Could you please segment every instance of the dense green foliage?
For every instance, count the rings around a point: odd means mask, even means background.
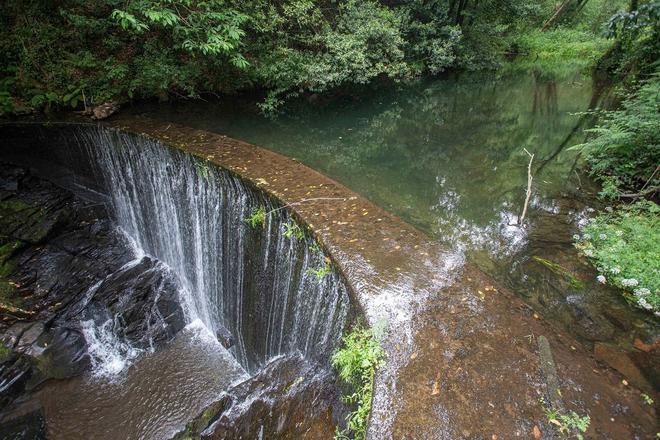
[[[604,64],[621,78],[643,76],[656,70],[658,66],[658,56],[660,52],[660,0],[643,1],[631,0],[631,9],[626,12],[620,12],[612,16],[607,25],[608,35],[617,41],[610,54],[604,58]]]
[[[592,175],[602,183],[602,196],[612,199],[631,196],[635,194],[652,196],[660,187],[660,173],[658,169],[660,162],[660,75],[656,74],[642,84],[637,92],[627,97],[619,110],[604,112],[598,125],[590,131],[592,135],[587,142],[573,147],[580,149],[586,153]]]
[[[527,71],[531,69],[543,72],[546,77],[560,78],[574,74],[578,70],[586,70],[595,64],[612,45],[613,41],[605,30],[605,25],[612,16],[626,9],[627,0],[591,0],[586,2],[579,0],[568,1],[564,0],[557,5],[568,4],[551,26],[541,26],[513,34],[509,37],[510,49],[517,58],[515,62],[505,66],[507,70]]]
[[[640,307],[656,312],[660,312],[660,247],[660,207],[652,202],[641,202],[634,205],[624,207],[614,211],[602,213],[590,221],[583,229],[583,235],[577,238],[576,245],[582,253],[593,261],[599,272],[598,280],[603,283],[610,283],[624,290],[628,299]]]
[[[366,438],[368,420],[371,409],[373,381],[376,369],[383,363],[384,352],[380,345],[378,332],[367,328],[357,327],[343,337],[343,347],[332,356],[332,364],[337,370],[341,379],[351,387],[352,391],[342,399],[347,403],[354,406],[355,410],[348,415],[346,428],[343,432],[338,429],[335,438],[350,438],[358,440]]]
[[[555,13],[556,3],[551,0],[532,2],[524,0],[404,0],[393,2],[370,0],[300,0],[262,1],[212,0],[200,2],[189,0],[64,0],[57,2],[7,0],[0,12],[0,52],[6,61],[0,73],[0,108],[3,112],[64,107],[82,108],[86,105],[148,97],[186,97],[251,89],[266,91],[265,110],[276,109],[286,98],[304,93],[317,93],[384,81],[403,81],[424,75],[434,75],[449,69],[479,69],[496,66],[513,45],[524,46],[526,40],[515,42],[515,37],[541,28]],[[590,4],[602,5],[602,0],[582,1],[563,9],[557,27],[602,19],[602,8],[590,9]],[[588,46],[584,36],[577,38]]]

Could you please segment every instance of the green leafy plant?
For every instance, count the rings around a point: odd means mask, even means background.
[[[638,91],[625,99],[620,110],[603,112],[600,123],[594,128],[589,130],[591,137],[587,142],[571,147],[585,152],[590,169],[590,173],[602,183],[603,187],[601,194],[604,198],[611,199],[651,196],[660,189],[660,172],[657,167],[660,162],[660,92],[660,73],[656,73],[652,78],[642,84]]]
[[[293,237],[301,241],[304,237],[304,233],[302,229],[298,224],[291,220],[284,224],[284,236],[289,239]]]
[[[642,393],[641,396],[645,403],[650,406],[654,404],[654,399],[649,396],[648,394]]]
[[[573,411],[567,413],[563,413],[556,408],[544,406],[545,413],[549,423],[556,427],[560,434],[567,436],[573,436],[579,440],[583,440],[584,438],[583,434],[586,432],[590,424],[590,419],[589,415],[581,416]],[[544,405],[544,400],[540,402]]]
[[[253,228],[261,227],[265,224],[266,212],[263,207],[259,207],[254,209],[251,213],[244,221]]]
[[[199,177],[207,181],[208,181],[210,174],[210,169],[207,163],[201,162],[197,162],[195,165],[196,170]]]
[[[319,280],[323,278],[327,275],[331,273],[332,273],[332,269],[327,259],[323,262],[323,265],[317,268],[308,268],[307,272],[317,277]]]
[[[384,352],[380,345],[380,335],[378,330],[356,326],[353,330],[342,338],[343,346],[332,355],[332,365],[338,372],[341,379],[350,386],[351,392],[343,396],[343,401],[355,408],[346,418],[346,427],[343,431],[337,428],[335,435],[336,439],[350,439],[361,440],[366,438],[368,420],[371,409],[374,377],[377,368],[381,366],[384,360]]]
[[[660,207],[653,202],[645,201],[600,214],[586,223],[580,236],[575,236],[576,246],[582,254],[591,260],[599,272],[597,279],[602,283],[612,284],[622,289],[627,299],[641,308],[656,312],[660,311],[660,270],[657,265],[660,260]]]

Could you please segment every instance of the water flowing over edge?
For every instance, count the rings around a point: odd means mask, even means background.
[[[308,233],[298,237],[286,233],[285,225],[295,222],[285,210],[272,211],[279,207],[268,197],[229,173],[182,152],[168,148],[156,141],[97,127],[80,127],[75,132],[77,152],[100,179],[104,192],[110,196],[113,213],[121,229],[134,241],[137,248],[167,264],[181,279],[181,296],[188,322],[199,320],[214,334],[229,332],[236,339],[231,351],[248,371],[254,371],[274,357],[295,351],[301,351],[306,357],[325,360],[340,338],[348,313],[348,297],[346,285],[336,272],[319,278],[309,270],[325,266],[325,257]],[[258,207],[267,212],[263,225],[251,228],[244,220]]]

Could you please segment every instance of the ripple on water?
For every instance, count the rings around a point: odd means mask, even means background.
[[[193,322],[169,345],[156,353],[142,353],[126,371],[100,377],[92,375],[48,384],[36,397],[44,407],[48,424],[48,438],[53,439],[158,439],[167,438],[181,429],[209,403],[233,385],[247,378],[247,374],[226,349],[215,340],[201,323]]]

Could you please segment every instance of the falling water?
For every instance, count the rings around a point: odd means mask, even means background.
[[[299,351],[309,358],[325,358],[339,340],[348,312],[347,288],[335,272],[320,278],[308,271],[324,264],[324,257],[308,235],[301,239],[284,235],[284,224],[294,220],[282,209],[267,215],[263,226],[251,227],[244,220],[255,209],[262,206],[267,212],[278,207],[269,197],[227,172],[155,141],[115,131],[86,127],[76,132],[75,136],[83,156],[101,177],[104,190],[110,197],[114,215],[119,225],[144,251],[169,265],[181,278],[183,286],[181,297],[189,322],[199,319],[214,335],[226,328],[236,340],[232,351],[240,363],[249,371],[254,371],[274,356]]]

